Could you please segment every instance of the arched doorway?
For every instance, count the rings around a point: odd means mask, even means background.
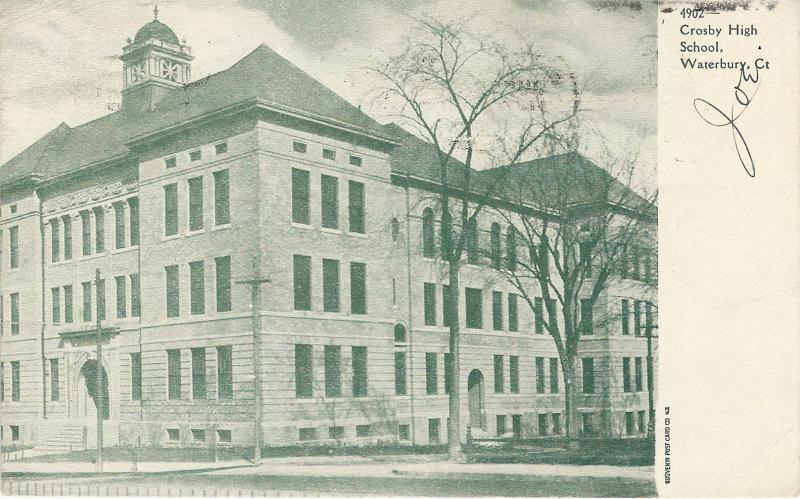
[[[105,368],[101,367],[101,383],[99,388],[97,382],[97,360],[87,360],[81,368],[78,383],[78,391],[76,416],[89,418],[96,417],[97,405],[102,397],[102,411],[103,419],[109,419],[109,401],[108,378]]]
[[[485,412],[485,403],[484,378],[480,370],[474,369],[469,373],[468,380],[468,395],[469,425],[473,428],[479,428],[486,430],[487,426]]]

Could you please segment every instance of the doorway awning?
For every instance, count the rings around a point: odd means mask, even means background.
[[[66,342],[73,346],[84,346],[97,343],[98,330],[95,328],[82,329],[60,332],[58,333],[62,344]],[[110,339],[120,334],[121,329],[118,327],[105,327],[100,329],[100,341],[104,343],[109,343]]]

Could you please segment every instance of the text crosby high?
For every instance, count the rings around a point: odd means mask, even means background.
[[[263,44],[228,69],[190,85],[191,50],[164,24],[156,20],[144,25],[123,50],[122,110],[74,128],[63,123],[0,168],[0,305],[0,383],[3,443],[82,447],[94,445],[96,402],[101,400],[106,444],[177,445],[252,445],[254,428],[253,328],[250,290],[236,280],[265,276],[259,304],[264,445],[288,445],[299,441],[369,443],[380,441],[423,444],[445,441],[449,387],[457,381],[464,395],[461,434],[526,437],[563,434],[564,388],[555,346],[542,323],[494,267],[488,252],[502,251],[504,263],[528,257],[528,248],[517,247],[497,211],[482,211],[477,241],[462,271],[459,306],[462,329],[460,372],[454,381],[445,375],[449,360],[441,262],[437,259],[439,214],[434,201],[438,175],[432,148],[394,124],[382,126]],[[656,258],[645,250],[626,273],[626,289],[610,287],[587,315],[577,366],[579,433],[588,436],[640,435],[646,433],[648,371],[645,330],[652,330]],[[546,158],[594,170],[599,167],[575,153]],[[102,376],[96,377],[96,321],[102,323]],[[536,169],[542,159],[521,166]]]

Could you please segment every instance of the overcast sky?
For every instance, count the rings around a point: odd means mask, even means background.
[[[653,2],[642,0],[642,9],[596,7],[600,0],[327,0],[159,0],[159,20],[169,25],[194,50],[193,75],[195,79],[227,68],[263,42],[354,104],[363,104],[365,110],[382,123],[388,120],[365,96],[377,83],[364,69],[370,60],[396,50],[413,23],[407,15],[429,14],[442,18],[473,16],[473,28],[496,36],[516,30],[535,41],[547,54],[563,56],[571,68],[589,82],[584,102],[594,121],[616,148],[629,143],[639,150],[644,169],[655,171],[656,97],[656,8]],[[4,0],[4,14],[0,22],[0,163],[4,163],[63,121],[73,127],[107,113],[108,103],[119,103],[122,83],[120,53],[128,38],[153,17],[154,0]]]

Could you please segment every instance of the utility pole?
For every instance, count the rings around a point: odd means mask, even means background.
[[[260,289],[262,284],[270,282],[270,280],[259,276],[259,260],[258,256],[253,256],[253,276],[249,278],[241,279],[234,282],[245,285],[251,291],[251,304],[253,339],[253,360],[254,382],[254,403],[255,407],[254,414],[254,465],[259,465],[261,461],[262,433],[262,426],[261,426],[262,414],[261,360],[260,307],[261,300],[260,297]]]
[[[96,406],[97,428],[96,432],[97,442],[97,472],[103,472],[103,415],[104,399],[102,381],[102,354],[101,331],[102,331],[101,320],[99,313],[99,286],[101,274],[99,268],[95,272],[96,308],[96,354],[97,358],[96,365]]]

